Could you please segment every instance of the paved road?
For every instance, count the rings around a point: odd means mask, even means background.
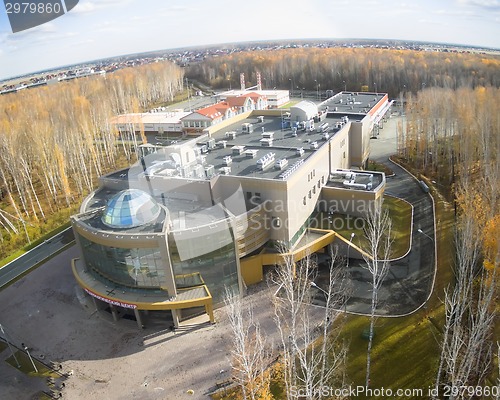
[[[434,217],[434,211],[431,197],[422,191],[417,181],[403,169],[388,160],[389,155],[396,154],[396,128],[401,118],[391,118],[380,132],[379,139],[371,139],[371,158],[390,167],[395,173],[394,177],[387,178],[386,193],[404,199],[413,205],[414,209],[411,251],[407,256],[390,263],[390,270],[382,285],[379,294],[379,303],[377,314],[396,316],[408,314],[423,306],[427,300],[432,290],[435,272]],[[371,276],[365,267],[365,261],[350,259],[349,275],[352,293],[347,310],[356,313],[369,314],[371,306]],[[422,230],[425,234],[419,233],[418,229]]]
[[[33,268],[41,264],[48,259],[70,245],[74,242],[74,237],[72,229],[69,228],[47,240],[23,255],[1,268],[0,269],[0,289],[6,286],[17,278]]]

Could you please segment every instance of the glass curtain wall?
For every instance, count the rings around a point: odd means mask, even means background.
[[[107,246],[93,242],[80,235],[79,235],[84,259],[89,270],[97,279],[108,281],[131,288],[158,289],[166,283],[165,274],[165,264],[162,260],[159,248],[120,248]]]
[[[237,259],[234,242],[223,245],[217,249],[207,253],[186,260],[182,260],[179,254],[178,247],[192,246],[199,247],[199,243],[192,238],[187,240],[191,243],[176,243],[173,235],[169,235],[168,241],[170,254],[177,285],[179,287],[178,281],[185,282],[183,276],[191,274],[199,274],[201,278],[210,291],[215,305],[222,304],[225,293],[226,286],[235,293],[239,293]],[[219,237],[215,232],[212,237],[205,237],[204,240],[214,243],[219,243]]]

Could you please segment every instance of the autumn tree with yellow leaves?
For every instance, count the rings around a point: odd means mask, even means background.
[[[129,162],[135,157],[135,141],[132,146],[124,140],[119,140],[117,132],[110,123],[110,118],[119,113],[143,111],[149,104],[170,101],[183,86],[183,70],[168,61],[132,68],[126,68],[102,77],[91,77],[40,87],[0,96],[0,239],[2,243],[0,250],[0,259],[25,241],[31,241],[40,231],[39,226],[51,215],[79,203],[84,195],[93,190],[98,176],[117,167],[117,163],[124,154]]]

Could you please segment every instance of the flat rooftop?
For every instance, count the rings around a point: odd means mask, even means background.
[[[341,115],[328,114],[325,119],[314,124],[314,130],[308,131],[297,130],[295,137],[291,127],[281,128],[281,116],[265,116],[261,123],[257,116],[235,123],[211,135],[217,146],[206,153],[206,164],[214,166],[215,174],[227,167],[231,169],[228,175],[257,177],[265,179],[282,179],[282,173],[296,164],[305,160],[319,148],[327,143],[327,140],[335,135],[342,129],[347,129],[345,124],[342,128],[336,128],[336,123],[341,121]],[[256,162],[269,154],[273,154],[274,161],[270,162],[268,167],[262,170]],[[253,132],[247,133],[242,132],[242,126],[245,122],[253,125]],[[326,122],[330,125],[328,130],[323,133],[318,133],[316,128]],[[271,146],[262,146],[262,140],[272,137]],[[360,121],[364,116],[349,117],[350,121]],[[200,139],[197,144],[204,146],[208,139]],[[278,167],[278,160],[286,160],[283,167]],[[231,157],[230,165],[226,165],[226,157]],[[236,153],[239,146],[241,154]],[[304,152],[297,152],[301,147]],[[330,137],[325,139],[325,133]]]
[[[338,113],[347,115],[352,114],[361,114],[365,115],[387,94],[383,93],[363,92],[341,92],[321,103],[319,109],[321,110],[328,106],[328,112]]]
[[[109,121],[112,123],[117,124],[141,123],[146,124],[171,124],[180,123],[180,119],[190,114],[190,112],[178,111],[171,111],[163,112],[134,113],[125,114],[114,117]]]

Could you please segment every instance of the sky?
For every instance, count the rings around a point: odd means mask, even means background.
[[[221,0],[216,1],[196,0],[81,0],[72,10],[58,18],[39,26],[12,34],[4,3],[0,3],[0,80],[46,69],[114,56],[148,51],[224,43],[282,39],[311,39],[315,38],[338,39],[346,38],[397,39],[470,45],[500,49],[500,0],[415,0],[411,1],[361,0],[256,0],[249,1]]]

